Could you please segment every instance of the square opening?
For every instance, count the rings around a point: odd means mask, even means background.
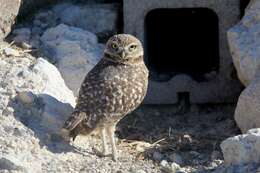
[[[218,16],[213,10],[206,8],[182,8],[178,9],[156,9],[149,12],[146,17],[145,22],[145,45],[147,52],[147,61],[149,69],[155,74],[169,75],[172,77],[178,74],[187,74],[197,81],[204,81],[204,74],[214,71],[218,72],[219,66],[219,35]]]

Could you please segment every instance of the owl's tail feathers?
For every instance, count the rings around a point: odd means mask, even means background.
[[[73,139],[74,140],[77,135],[76,133],[75,135],[75,130],[74,130],[82,121],[86,116],[86,113],[82,112],[78,113],[72,113],[72,114],[64,124],[63,128],[61,130],[61,134],[65,139],[68,138],[72,137]]]

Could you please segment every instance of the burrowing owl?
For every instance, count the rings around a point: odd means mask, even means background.
[[[98,130],[102,135],[103,153],[106,156],[107,152],[106,133],[108,135],[112,146],[112,156],[113,160],[117,160],[117,153],[114,136],[116,123],[123,118],[127,114],[137,108],[144,98],[146,94],[148,83],[148,71],[144,63],[143,56],[143,48],[141,42],[133,36],[126,34],[120,34],[112,37],[108,40],[104,53],[104,56],[98,64],[88,73],[83,82],[80,89],[77,104],[74,111],[69,119],[65,123],[63,130],[66,130],[73,139],[79,134],[88,134],[94,130]]]

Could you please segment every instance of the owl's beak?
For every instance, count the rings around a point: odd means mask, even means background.
[[[126,57],[126,53],[125,50],[122,50],[120,53],[121,58],[124,59]]]

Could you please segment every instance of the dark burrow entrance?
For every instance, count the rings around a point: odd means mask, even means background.
[[[218,17],[213,10],[205,8],[184,8],[182,9],[156,9],[149,12],[146,17],[145,24],[145,34],[146,38],[145,47],[147,51],[147,62],[150,69],[153,73],[151,74],[168,75],[173,76],[179,74],[186,74],[198,81],[204,81],[204,74],[213,71],[218,71],[219,65],[219,34]]]

